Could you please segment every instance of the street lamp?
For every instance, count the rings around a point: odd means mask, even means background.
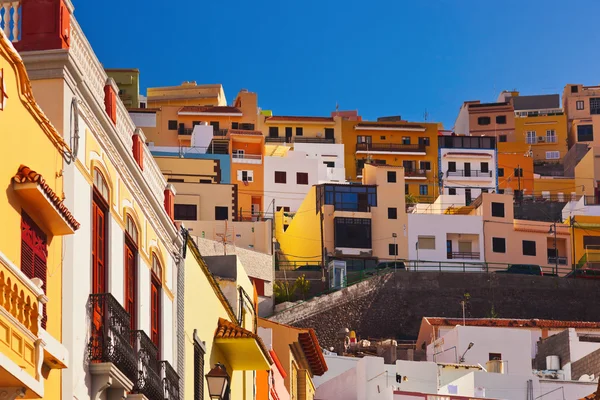
[[[227,391],[229,382],[229,376],[224,365],[218,362],[206,375],[206,379],[208,384],[209,395],[211,399],[219,400],[223,400]]]
[[[468,351],[474,346],[474,343],[472,342],[470,342],[467,348],[463,354],[462,355],[460,359],[460,363],[464,363],[465,361],[465,356]]]
[[[394,242],[394,269],[396,273],[397,254],[398,254],[396,242],[397,235],[396,233],[392,233],[392,235]]]

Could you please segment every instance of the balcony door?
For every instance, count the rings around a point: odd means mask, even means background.
[[[471,164],[469,163],[464,163],[464,176],[466,177],[470,177],[471,175]]]
[[[125,235],[125,246],[124,250],[125,256],[124,264],[125,276],[125,308],[130,316],[131,324],[131,330],[136,330],[137,324],[137,260],[138,248],[137,244],[138,232],[135,224],[130,216],[127,216],[127,223]]]

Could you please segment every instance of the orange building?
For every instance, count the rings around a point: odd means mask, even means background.
[[[530,154],[528,144],[521,142],[504,142],[497,143],[498,153],[498,186],[500,193],[509,193],[511,192],[517,194],[530,195],[534,194],[534,175],[533,158]]]
[[[263,206],[264,184],[264,137],[260,131],[230,130],[228,134],[229,142],[229,147],[231,150],[231,182],[238,185],[238,199],[237,212],[238,220],[255,220],[260,218]]]

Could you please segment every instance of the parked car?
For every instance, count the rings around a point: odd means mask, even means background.
[[[577,269],[570,272],[566,275],[565,274],[565,278],[588,279],[600,279],[600,270],[590,269]]]
[[[541,266],[537,265],[529,264],[512,264],[505,270],[494,271],[497,273],[521,274],[530,275],[536,275],[540,276],[544,275]]]

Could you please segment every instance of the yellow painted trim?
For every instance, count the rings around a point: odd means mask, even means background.
[[[75,161],[75,165],[77,168],[79,170],[90,186],[93,186],[93,178],[90,173],[87,169],[85,165],[78,159]]]
[[[104,164],[104,159],[101,163],[98,159],[92,159],[90,163],[91,167],[90,169],[92,177],[92,185],[93,183],[93,173],[94,169],[98,169],[101,173],[106,181],[109,188],[109,195],[110,199],[105,199],[110,202],[109,206],[112,207],[113,204],[115,204],[114,198],[116,190],[115,189],[114,184],[111,177],[107,167]],[[100,158],[103,157],[99,154]]]
[[[137,229],[137,242],[138,249],[143,249],[142,243],[142,239],[141,222],[137,214],[133,208],[128,206],[124,206],[123,209],[124,232],[126,232],[126,220],[129,215],[132,219]]]

